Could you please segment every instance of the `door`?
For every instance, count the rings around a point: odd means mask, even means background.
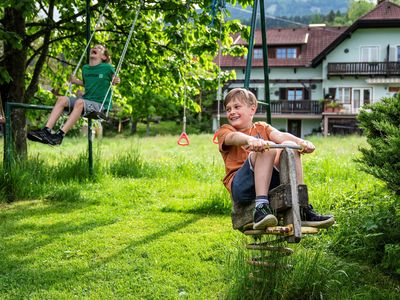
[[[360,108],[361,107],[366,104],[370,104],[371,103],[372,89],[370,88],[353,88],[352,107],[352,113],[358,113]]]
[[[288,132],[298,137],[301,137],[301,120],[288,120]]]

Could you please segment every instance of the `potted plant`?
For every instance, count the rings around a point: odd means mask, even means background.
[[[324,108],[324,112],[339,112],[342,108],[342,103],[337,102],[335,99],[333,99],[325,102]]]

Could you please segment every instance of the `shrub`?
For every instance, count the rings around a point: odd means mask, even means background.
[[[360,123],[360,127],[363,129],[370,147],[361,147],[360,150],[362,154],[361,158],[357,160],[362,170],[385,182],[390,189],[400,195],[400,92],[397,96],[389,98],[384,98],[379,102],[366,106],[365,109],[361,110],[358,119]]]
[[[388,194],[387,191],[378,188],[374,190],[358,191],[351,191],[338,195],[337,201],[335,205],[335,216],[338,221],[329,248],[339,255],[345,257],[350,257],[372,265],[379,265],[389,272],[399,274],[400,268],[400,259],[395,259],[400,249],[393,246],[399,244],[400,238],[400,227],[399,202],[400,198],[392,193]]]

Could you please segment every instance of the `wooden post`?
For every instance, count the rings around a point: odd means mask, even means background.
[[[290,184],[291,200],[291,207],[285,212],[284,217],[284,224],[293,224],[293,229],[295,235],[288,237],[288,242],[296,243],[300,242],[302,234],[301,233],[301,220],[300,216],[299,195],[298,191],[296,173],[295,162],[295,158],[293,150],[285,148],[281,153],[280,162],[280,178],[281,184]]]

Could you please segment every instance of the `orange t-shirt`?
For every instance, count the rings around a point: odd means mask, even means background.
[[[251,128],[244,129],[239,131],[232,126],[227,124],[221,126],[217,133],[219,148],[219,150],[225,163],[226,175],[223,180],[223,182],[228,191],[231,192],[231,184],[235,175],[237,170],[243,165],[247,158],[249,154],[249,152],[245,150],[240,146],[228,146],[224,144],[226,135],[232,132],[241,132],[265,140],[269,140],[270,133],[276,129],[270,125],[264,122],[255,122]]]

